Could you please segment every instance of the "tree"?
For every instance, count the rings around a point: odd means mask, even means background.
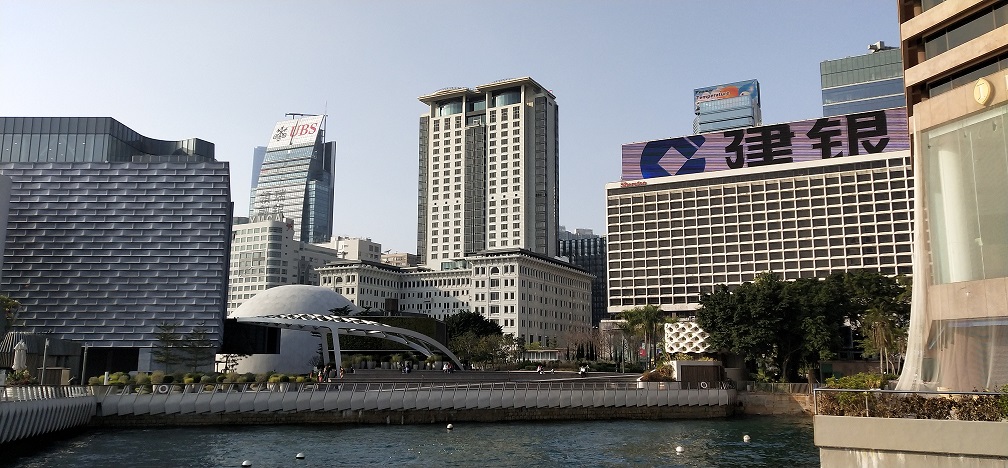
[[[207,365],[213,361],[213,344],[209,338],[204,322],[200,322],[197,327],[195,327],[189,332],[182,336],[179,341],[180,355],[180,360],[187,368],[191,368],[194,373],[202,365]]]
[[[4,313],[2,327],[0,327],[0,337],[1,339],[9,328],[16,326],[17,317],[21,307],[21,304],[17,301],[5,295],[0,295],[0,309],[2,309]]]
[[[878,346],[865,348],[878,349],[885,353],[898,348],[901,327],[905,330],[909,315],[909,301],[905,280],[900,277],[887,277],[876,272],[834,273],[823,279],[805,278],[785,283],[770,271],[756,276],[754,280],[731,289],[723,285],[701,297],[701,307],[697,312],[697,322],[709,335],[707,342],[714,348],[738,354],[744,358],[751,370],[773,371],[782,380],[797,381],[802,368],[811,373],[821,360],[830,359],[843,347],[841,328],[847,324],[867,330],[877,339]],[[880,356],[883,368],[888,357]],[[871,310],[887,310],[884,315]]]
[[[860,329],[862,336],[860,343],[864,351],[863,355],[867,357],[878,355],[879,359],[879,369],[882,374],[890,373],[894,374],[899,371],[897,356],[905,352],[907,328],[898,326],[899,318],[897,314],[887,310],[882,305],[874,305],[862,317]]]
[[[798,380],[799,369],[815,367],[819,360],[829,356],[841,345],[839,331],[846,308],[840,278],[821,280],[813,278],[784,282],[775,274],[767,272],[756,276],[753,282],[744,283],[732,290],[721,284],[716,290],[701,297],[701,308],[697,310],[697,324],[709,334],[707,341],[713,348],[728,351],[742,356],[750,367],[776,373],[781,380]]]
[[[167,322],[162,322],[156,326],[155,338],[157,342],[152,350],[152,356],[155,362],[163,364],[166,372],[170,372],[172,367],[180,361],[182,353],[181,346],[182,335],[177,332],[178,326]]]
[[[487,319],[478,313],[469,311],[464,311],[459,313],[452,315],[445,319],[445,323],[447,330],[447,334],[450,340],[467,332],[473,332],[476,336],[499,335],[503,333],[502,328],[500,325]]]
[[[634,335],[642,337],[644,342],[647,356],[647,367],[650,368],[656,363],[658,352],[664,339],[664,324],[666,320],[665,314],[656,306],[648,305],[623,311],[620,315],[625,321],[628,329],[633,331]]]

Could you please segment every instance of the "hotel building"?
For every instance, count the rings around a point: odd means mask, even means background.
[[[609,313],[617,313],[637,306],[652,305],[687,316],[699,306],[700,295],[720,284],[733,285],[752,280],[757,273],[773,270],[787,280],[803,277],[823,277],[836,270],[871,269],[887,274],[907,274],[911,272],[912,174],[904,108],[886,110],[623,145],[623,180],[606,185],[607,207]]]
[[[430,109],[420,118],[418,212],[417,234],[419,258],[428,268],[435,269],[487,249],[520,248],[551,257],[556,255],[559,210],[557,108],[554,95],[530,77],[499,81],[474,88],[447,88],[418,98]]]

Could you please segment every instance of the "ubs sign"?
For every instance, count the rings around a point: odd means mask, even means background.
[[[271,151],[281,149],[314,145],[321,130],[324,116],[306,116],[300,118],[278,122],[274,129],[269,143],[267,147],[267,151]]]

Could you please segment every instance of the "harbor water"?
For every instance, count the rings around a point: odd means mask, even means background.
[[[709,420],[519,422],[499,423],[457,423],[449,431],[445,425],[316,425],[183,427],[138,429],[94,429],[46,443],[43,447],[24,452],[3,462],[26,467],[72,466],[77,468],[118,466],[239,467],[247,460],[253,467],[341,466],[550,467],[573,466],[770,467],[787,466],[791,468],[819,466],[819,452],[813,445],[812,419],[796,417],[752,417]]]

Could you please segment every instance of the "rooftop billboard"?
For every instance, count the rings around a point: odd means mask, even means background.
[[[909,150],[910,144],[906,107],[883,110],[741,129],[622,145],[622,181],[677,175],[709,173],[716,171],[836,158],[905,150]]]
[[[702,102],[714,101],[742,96],[752,96],[753,100],[758,106],[759,100],[759,86],[757,80],[749,80],[702,88],[694,89],[694,97],[695,109],[699,112],[699,107]]]
[[[280,149],[309,146],[315,144],[318,134],[322,129],[323,115],[318,116],[306,116],[294,119],[278,122],[275,127],[272,134],[271,139],[267,147],[267,151],[272,151]]]

